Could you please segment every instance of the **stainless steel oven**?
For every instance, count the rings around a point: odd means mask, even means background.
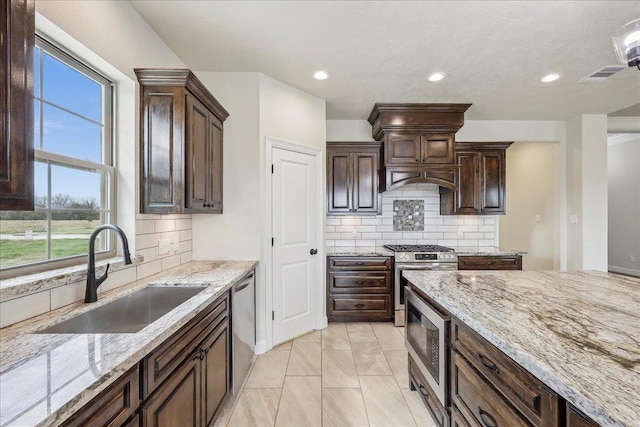
[[[449,337],[450,319],[439,312],[424,301],[413,291],[408,286],[405,290],[406,299],[405,304],[405,341],[408,352],[442,406],[446,408],[446,398],[448,391],[448,385],[446,380],[448,367],[447,350],[449,343]]]
[[[405,299],[404,290],[408,283],[406,279],[401,275],[404,270],[422,270],[445,271],[452,271],[457,269],[457,256],[453,249],[434,245],[388,245],[386,247],[394,252],[395,263],[394,272],[394,305],[395,311],[394,324],[402,327],[405,323]]]

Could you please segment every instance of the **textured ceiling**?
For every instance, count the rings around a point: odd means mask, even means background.
[[[366,119],[375,102],[447,102],[473,104],[464,117],[468,119],[502,119],[563,120],[578,114],[615,112],[640,102],[640,70],[628,68],[600,84],[576,83],[579,79],[605,66],[616,63],[610,35],[626,22],[640,18],[640,1],[256,1],[168,1],[132,0],[131,4],[182,60],[194,71],[254,71],[263,73],[326,100],[328,119]],[[540,84],[540,78],[550,72],[562,73],[561,80],[548,84]],[[425,78],[434,71],[444,72],[447,78],[437,83],[430,83]],[[319,68],[328,71],[331,77],[324,81],[313,80],[312,73]]]

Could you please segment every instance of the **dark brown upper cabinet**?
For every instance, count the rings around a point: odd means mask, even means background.
[[[385,175],[384,190],[390,190],[411,183],[434,183],[453,190],[455,186],[454,178],[457,167],[454,156],[455,133],[464,123],[464,113],[471,104],[375,104],[368,120],[372,126],[372,134],[375,139],[383,142]]]
[[[396,165],[413,166],[427,164],[452,164],[454,161],[454,134],[445,134],[413,135],[391,134],[386,136],[385,153],[385,165],[389,166]]]
[[[34,210],[34,157],[33,140],[34,136],[33,119],[33,52],[35,41],[35,6],[33,0],[0,0],[2,11],[0,18],[0,103],[0,116],[0,210]]]
[[[183,69],[135,69],[141,88],[141,132],[141,164],[140,193],[141,213],[223,213],[222,175],[223,169],[223,123],[229,114],[190,70]]]
[[[456,162],[459,167],[456,177],[457,191],[452,191],[441,188],[440,193],[441,204],[440,211],[441,215],[505,215],[505,194],[506,190],[505,179],[505,162],[506,150],[512,142],[468,143],[456,143],[455,156]]]
[[[327,213],[332,215],[349,214],[369,214],[374,215],[381,212],[381,195],[379,191],[379,176],[381,165],[381,144],[377,142],[327,142]]]

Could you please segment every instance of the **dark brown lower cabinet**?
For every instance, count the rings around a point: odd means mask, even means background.
[[[96,397],[70,418],[63,423],[63,426],[85,426],[89,427],[130,425],[127,421],[134,415],[138,407],[140,401],[139,388],[139,372],[138,365],[136,365],[120,378],[110,385],[106,390]]]
[[[392,285],[393,281],[392,274],[393,259],[389,257],[350,257],[335,256],[327,258],[327,316],[329,321],[388,321],[392,319],[393,310]]]
[[[202,364],[199,358],[201,353],[198,348],[185,363],[166,380],[144,404],[141,410],[141,427],[148,427],[181,427],[198,427],[203,426],[200,395],[202,373],[201,375]]]
[[[567,402],[566,405],[566,427],[599,427],[599,425],[588,417],[579,411]]]
[[[522,256],[519,255],[515,256],[458,256],[458,270],[522,270]]]
[[[64,426],[155,427],[207,427],[213,425],[230,392],[231,372],[231,344],[229,322],[229,294],[226,293],[160,345],[129,371],[65,422]]]

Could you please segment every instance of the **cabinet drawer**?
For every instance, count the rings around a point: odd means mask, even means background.
[[[552,414],[547,414],[547,406],[549,402],[553,403],[557,397],[548,393],[540,381],[471,329],[454,319],[453,323],[451,340],[453,349],[463,355],[471,365],[475,367],[482,376],[507,398],[521,411],[537,424],[543,419],[547,419]]]
[[[328,268],[331,270],[390,270],[392,265],[392,257],[329,257]]]
[[[599,427],[599,424],[592,420],[588,417],[583,414],[566,401],[566,427]]]
[[[391,272],[348,272],[337,272],[329,273],[328,279],[329,281],[329,292],[336,293],[389,293],[391,290]]]
[[[103,426],[121,426],[134,414],[139,405],[139,375],[138,364],[133,368],[103,392],[86,405],[62,425],[66,426],[88,426],[92,427]]]
[[[454,405],[452,405],[451,410],[451,427],[471,427],[471,424],[464,417],[458,408]]]
[[[202,334],[214,329],[217,324],[227,316],[229,304],[228,293],[212,304],[211,308],[199,314],[195,321],[190,322],[188,326],[181,329],[148,356],[144,358],[142,363],[143,375],[143,398],[145,398],[180,365],[188,355],[189,348],[199,344],[195,341]]]
[[[522,270],[522,256],[508,257],[486,256],[460,256],[458,259],[458,270]]]
[[[343,297],[339,296],[332,296],[332,307],[334,312],[355,311],[365,312],[369,311],[380,312],[386,312],[389,308],[390,304],[388,296],[381,296],[351,297],[347,296]]]
[[[411,390],[417,390],[424,404],[438,427],[449,427],[449,418],[447,412],[431,389],[411,358],[409,356],[409,378]]]
[[[534,426],[523,415],[516,410],[479,375],[458,353],[453,352],[452,361],[452,395],[453,401],[470,425],[477,426],[494,426],[527,427]]]
[[[392,319],[393,307],[390,295],[364,295],[360,294],[354,295],[327,295],[327,314],[329,321],[387,321]]]

